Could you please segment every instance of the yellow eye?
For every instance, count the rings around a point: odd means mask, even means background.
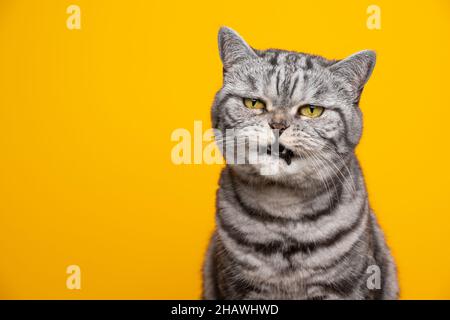
[[[299,112],[300,115],[311,118],[316,118],[322,115],[324,108],[319,106],[307,105],[300,107]]]
[[[244,104],[247,108],[252,109],[261,109],[265,108],[265,104],[261,100],[248,98],[244,98],[243,101]]]

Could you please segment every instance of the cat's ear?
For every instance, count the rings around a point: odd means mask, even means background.
[[[243,61],[247,59],[256,58],[257,56],[254,51],[237,32],[227,27],[221,27],[219,31],[218,37],[218,41],[220,57],[222,61],[224,69],[227,70],[231,68],[234,65]]]
[[[350,56],[345,59],[338,62],[329,67],[330,71],[337,74],[342,77],[347,81],[357,90],[361,90],[370,77],[374,68],[376,61],[376,53],[371,50],[364,50],[366,51],[361,51]]]

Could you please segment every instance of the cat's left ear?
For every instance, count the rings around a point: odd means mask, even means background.
[[[257,58],[257,56],[254,51],[237,32],[227,27],[222,27],[219,31],[218,38],[219,50],[224,69],[227,70],[231,68],[232,66],[248,59]]]
[[[366,50],[354,54],[345,59],[338,62],[329,67],[329,70],[333,73],[337,74],[343,78],[347,81],[357,90],[361,90],[366,83],[370,77],[374,68],[376,61],[376,53],[371,50]]]

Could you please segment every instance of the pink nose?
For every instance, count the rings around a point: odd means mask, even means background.
[[[290,126],[285,122],[270,122],[269,125],[273,130],[278,130],[280,135]]]

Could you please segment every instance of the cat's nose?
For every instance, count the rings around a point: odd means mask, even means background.
[[[289,126],[289,124],[285,121],[275,122],[273,121],[269,123],[269,126],[274,130],[278,130],[280,136]]]

